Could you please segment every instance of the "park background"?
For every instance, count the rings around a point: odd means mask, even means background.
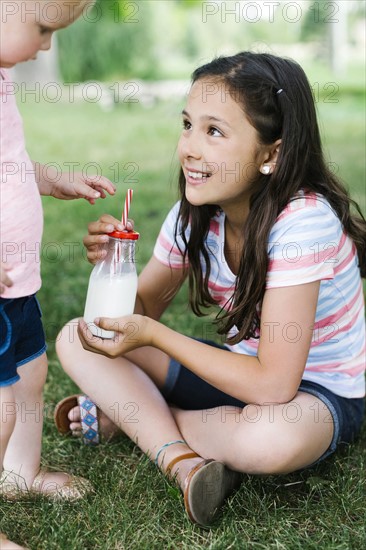
[[[345,449],[312,470],[279,477],[257,478],[246,476],[240,490],[228,502],[214,528],[206,531],[188,523],[179,491],[169,484],[131,442],[123,439],[91,450],[72,439],[59,437],[52,422],[52,411],[56,401],[77,390],[62,372],[53,347],[59,331],[69,319],[82,315],[90,268],[81,245],[88,223],[106,212],[119,218],[127,188],[135,188],[131,215],[141,236],[136,256],[140,271],[149,258],[161,223],[177,197],[176,182],[178,171],[176,145],[180,130],[180,115],[192,70],[218,55],[229,55],[247,49],[292,57],[305,68],[314,93],[326,155],[333,170],[343,179],[352,196],[366,213],[365,156],[365,2],[359,1],[236,2],[167,0],[117,1],[101,0],[76,24],[56,34],[51,52],[41,52],[37,61],[18,66],[14,72],[18,104],[24,119],[28,150],[34,160],[64,170],[83,170],[89,174],[101,172],[117,185],[117,194],[91,206],[83,201],[65,202],[43,197],[45,227],[42,251],[43,286],[39,294],[47,338],[50,368],[45,393],[44,465],[68,470],[90,478],[97,491],[83,503],[51,505],[45,501],[1,504],[5,511],[0,527],[13,539],[25,542],[32,549],[129,549],[162,548],[225,549],[357,549],[366,547],[366,429],[352,449]],[[169,326],[194,337],[215,338],[212,311],[205,318],[195,319],[187,307],[187,291],[184,287],[163,319]],[[128,407],[117,412],[126,416],[131,412]]]

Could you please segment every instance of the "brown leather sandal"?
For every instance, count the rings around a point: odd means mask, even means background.
[[[192,522],[202,526],[209,526],[214,520],[216,515],[227,497],[231,495],[240,484],[242,475],[238,472],[232,471],[222,463],[211,459],[203,459],[189,472],[185,482],[184,493],[184,502],[185,508],[189,517]],[[173,466],[182,460],[199,456],[194,452],[181,455],[173,459],[166,468],[166,471],[170,476]]]

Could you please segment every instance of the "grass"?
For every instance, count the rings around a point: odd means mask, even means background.
[[[102,113],[96,105],[31,103],[21,104],[31,157],[41,162],[57,162],[65,169],[65,162],[99,163],[105,175],[117,182],[118,196],[100,201],[93,207],[82,201],[65,202],[44,198],[45,222],[42,268],[43,286],[39,296],[42,305],[49,348],[49,374],[45,390],[46,408],[43,463],[89,477],[97,492],[80,504],[50,504],[46,501],[0,502],[5,514],[0,527],[14,540],[25,542],[32,550],[193,549],[225,550],[230,549],[358,549],[366,546],[366,451],[366,425],[358,442],[350,448],[342,450],[314,469],[285,476],[261,478],[247,476],[241,488],[228,502],[213,529],[203,530],[191,524],[186,517],[179,491],[169,485],[148,460],[130,441],[123,439],[92,449],[80,445],[78,441],[59,437],[52,422],[53,405],[60,399],[77,389],[61,370],[54,349],[54,342],[58,332],[66,321],[82,314],[90,267],[83,256],[81,243],[87,224],[106,211],[118,217],[132,168],[138,180],[131,214],[142,236],[137,254],[139,270],[148,260],[161,223],[171,204],[176,200],[175,177],[177,172],[174,154],[178,134],[180,105],[162,104],[150,110],[137,105],[130,109],[125,104],[110,113]],[[318,103],[328,157],[336,162],[341,176],[349,185],[352,193],[365,211],[364,130],[361,114],[362,102],[358,97],[341,96],[338,104]],[[185,334],[212,337],[210,319],[196,319],[188,312],[186,290],[182,289],[163,321]],[[120,167],[118,177],[115,162]]]

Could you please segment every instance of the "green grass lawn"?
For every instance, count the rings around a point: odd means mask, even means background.
[[[359,440],[351,449],[344,449],[314,469],[285,476],[264,478],[246,477],[241,488],[228,502],[213,529],[206,531],[192,525],[186,517],[179,491],[170,486],[133,444],[125,439],[91,449],[70,438],[59,438],[52,420],[53,404],[76,389],[60,368],[54,349],[55,339],[63,324],[73,317],[82,315],[90,267],[82,253],[82,239],[88,223],[105,211],[120,217],[125,190],[131,186],[135,191],[131,215],[141,236],[137,256],[139,270],[147,262],[163,219],[177,197],[176,186],[177,167],[175,149],[180,129],[180,104],[162,104],[150,109],[123,104],[110,113],[102,113],[97,105],[31,103],[21,104],[30,154],[34,160],[56,163],[66,170],[66,163],[79,162],[81,167],[94,162],[117,184],[118,194],[92,206],[83,201],[65,202],[44,198],[45,224],[42,267],[43,287],[39,294],[48,341],[50,369],[45,391],[46,407],[43,464],[80,474],[90,479],[96,488],[95,494],[79,504],[50,504],[45,501],[26,501],[13,504],[0,502],[5,513],[0,526],[13,539],[27,544],[32,550],[157,549],[285,549],[360,549],[366,547],[366,425]],[[364,157],[364,129],[361,100],[352,96],[340,96],[338,104],[318,103],[327,156],[351,190],[352,195],[366,212]],[[210,319],[195,319],[188,311],[186,289],[182,289],[163,321],[181,332],[199,337],[213,337]]]

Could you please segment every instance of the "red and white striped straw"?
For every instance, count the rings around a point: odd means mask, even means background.
[[[127,224],[129,210],[131,205],[133,193],[133,189],[128,189],[126,194],[122,216],[122,224],[125,228]]]

